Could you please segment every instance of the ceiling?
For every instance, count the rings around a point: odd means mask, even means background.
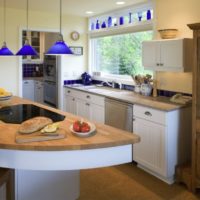
[[[116,2],[121,0],[62,0],[62,11],[65,15],[66,14],[81,16],[87,17],[89,16],[96,15],[121,8],[130,6],[131,5],[147,1],[149,0],[122,0],[126,2],[122,5],[116,5]],[[59,4],[60,0],[29,0],[29,10],[39,11],[46,12],[59,12]],[[6,0],[6,4],[7,8],[26,9],[26,0]],[[92,11],[95,13],[91,15],[89,15],[85,13],[87,11]],[[3,6],[3,0],[0,0],[0,6]]]

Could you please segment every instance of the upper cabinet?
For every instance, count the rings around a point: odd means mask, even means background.
[[[181,39],[170,39],[164,40],[144,41],[142,44],[142,63],[145,69],[148,69],[158,71],[175,71],[184,72],[182,71],[188,72],[192,70],[192,39],[188,39],[185,38]]]
[[[37,56],[23,56],[23,62],[41,62],[43,61],[44,45],[44,34],[43,32],[33,31],[23,31],[22,34],[22,45],[24,45],[26,38],[28,39],[31,46],[35,49],[38,54]]]

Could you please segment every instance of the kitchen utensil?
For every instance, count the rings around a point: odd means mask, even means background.
[[[152,91],[152,86],[150,84],[146,84],[144,83],[142,84],[141,85],[141,94],[146,96],[150,96]]]
[[[16,134],[16,138],[15,139],[16,143],[20,143],[35,142],[43,141],[54,140],[62,139],[66,137],[66,131],[63,129],[59,129],[55,132],[58,134],[50,135],[45,135],[39,131],[33,133],[28,135],[18,134]]]
[[[134,90],[136,93],[140,93],[141,89],[141,85],[135,85]]]

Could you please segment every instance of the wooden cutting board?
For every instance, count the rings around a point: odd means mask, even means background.
[[[16,143],[20,143],[35,142],[43,141],[54,140],[62,139],[66,137],[66,131],[63,129],[59,129],[57,130],[55,135],[45,134],[44,134],[39,131],[29,134],[22,134],[18,133],[17,132],[16,137],[15,139]]]

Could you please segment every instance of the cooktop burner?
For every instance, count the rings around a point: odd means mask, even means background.
[[[61,121],[64,120],[65,116],[59,114],[48,110],[31,104],[21,104],[19,105],[9,106],[1,108],[0,111],[0,120],[7,123],[20,124],[24,121],[37,116],[42,116],[47,117],[53,120],[53,122]]]

